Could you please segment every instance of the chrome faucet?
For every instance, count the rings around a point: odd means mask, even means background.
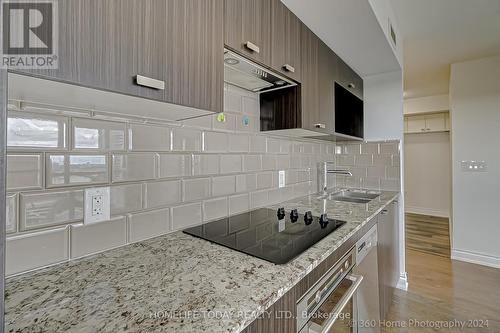
[[[318,163],[318,178],[322,176],[322,179],[318,179],[318,192],[323,192],[323,194],[327,194],[327,175],[330,174],[336,174],[348,176],[352,177],[352,173],[349,170],[345,169],[328,169],[328,165],[336,163],[332,161],[325,161],[327,162],[322,162]]]

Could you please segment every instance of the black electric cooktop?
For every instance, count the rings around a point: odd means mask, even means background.
[[[263,208],[186,229],[183,232],[215,243],[277,264],[285,264],[328,235],[343,225],[344,221],[328,219],[326,214],[320,217],[314,216],[309,212],[298,214],[296,210],[286,212],[283,208],[276,210]]]

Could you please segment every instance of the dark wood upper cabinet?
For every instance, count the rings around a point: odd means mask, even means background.
[[[338,77],[336,81],[355,95],[361,99],[363,99],[363,79],[340,58],[338,58]]]
[[[301,105],[302,121],[302,128],[309,129],[313,129],[326,130],[326,123],[324,129],[320,128],[324,121],[320,115],[319,108],[319,54],[320,40],[312,31],[305,26],[303,26],[301,32],[301,66],[302,70],[301,89],[301,97],[302,101]]]
[[[265,65],[269,66],[271,61],[271,1],[267,0],[224,0],[224,41],[226,45],[245,56],[257,61]]]
[[[223,0],[150,0],[132,1],[110,0],[67,0],[59,2],[59,68],[54,70],[25,70],[17,72],[94,88],[136,96],[218,112],[222,110],[223,90]],[[164,82],[164,90],[137,85],[134,78],[137,74]]]
[[[272,44],[271,61],[271,65],[274,69],[287,76],[297,81],[301,81],[301,46],[300,48],[302,22],[279,0],[272,0],[271,3],[271,38]]]
[[[337,68],[337,57],[333,51],[324,43],[320,40],[319,47],[318,75],[319,85],[319,112],[318,116],[319,122],[326,125],[325,129],[327,133],[333,133],[335,128],[335,118],[334,95],[334,87],[335,79],[338,75]]]

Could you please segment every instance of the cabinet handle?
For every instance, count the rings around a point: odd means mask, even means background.
[[[382,215],[387,215],[388,214],[388,210],[386,209],[383,210],[379,213]]]
[[[259,53],[260,51],[260,47],[255,44],[249,41],[248,40],[245,44],[244,43],[245,47],[252,51],[256,53]]]
[[[423,129],[422,127],[421,131],[425,131],[424,127]]]
[[[136,84],[142,86],[151,88],[159,90],[164,90],[165,88],[165,82],[160,80],[155,79],[140,75],[136,75],[134,78]]]
[[[320,123],[316,124],[314,124],[314,127],[317,128],[325,129],[326,128],[326,124]]]
[[[349,83],[348,85],[348,89],[349,88],[353,89],[356,88],[355,84],[353,83]]]
[[[288,64],[285,64],[283,67],[284,70],[290,72],[294,73],[295,72],[295,68],[292,66]]]

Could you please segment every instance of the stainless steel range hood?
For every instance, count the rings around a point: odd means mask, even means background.
[[[250,91],[258,93],[295,86],[297,84],[289,79],[273,72],[229,50],[225,49],[224,52],[224,81]]]

